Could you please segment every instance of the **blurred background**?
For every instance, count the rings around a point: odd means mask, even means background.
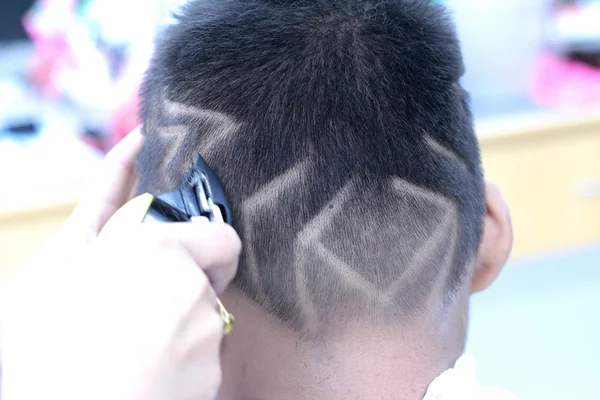
[[[470,91],[486,174],[500,185],[512,209],[515,237],[514,255],[506,271],[491,290],[474,298],[468,349],[479,361],[479,378],[483,383],[502,385],[523,399],[600,399],[597,361],[600,357],[600,326],[598,309],[600,305],[600,0],[445,0],[457,22],[467,68],[462,84]],[[8,0],[0,2],[0,281],[21,264],[31,250],[53,232],[73,208],[105,152],[136,125],[137,89],[153,48],[153,37],[160,26],[170,23],[172,14],[184,0]]]

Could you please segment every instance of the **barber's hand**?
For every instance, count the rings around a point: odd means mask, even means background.
[[[2,379],[2,400],[58,399],[62,400],[213,399],[221,382],[220,345],[223,333],[223,322],[217,310],[215,291],[222,291],[234,276],[240,251],[240,240],[231,227],[223,224],[123,224],[109,233],[97,236],[107,221],[128,199],[134,188],[133,159],[141,141],[139,133],[133,132],[107,156],[100,179],[55,237],[46,243],[16,275],[2,295],[0,320]]]

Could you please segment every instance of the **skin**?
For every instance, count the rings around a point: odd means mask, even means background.
[[[29,262],[21,268],[1,293],[0,310],[0,337],[2,345],[2,400],[55,399],[213,399],[221,381],[220,356],[219,351],[223,334],[223,321],[217,311],[215,294],[227,286],[236,271],[241,245],[233,229],[223,224],[187,224],[141,225],[134,213],[119,216],[109,231],[101,231],[109,218],[128,201],[135,185],[134,158],[142,137],[135,131],[107,156],[104,166],[90,191],[54,238],[39,249]],[[198,376],[206,378],[199,383]]]
[[[468,321],[468,307],[471,294],[484,290],[497,278],[509,256],[513,238],[508,207],[496,185],[486,180],[486,211],[483,237],[470,283],[457,298],[444,321],[435,320],[433,311],[418,323],[392,326],[349,326],[333,340],[317,344],[301,342],[295,333],[287,329],[278,321],[263,311],[238,291],[230,289],[221,297],[226,306],[237,318],[236,330],[227,338],[222,349],[223,381],[218,400],[281,400],[388,399],[419,400],[423,398],[430,383],[445,370],[453,366],[464,350]]]

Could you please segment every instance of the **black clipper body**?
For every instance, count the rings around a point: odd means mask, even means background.
[[[224,222],[231,225],[231,214],[221,182],[201,156],[197,154],[192,166],[183,179],[179,187],[173,190],[154,197],[142,222],[190,222],[196,218],[206,218],[212,222]]]

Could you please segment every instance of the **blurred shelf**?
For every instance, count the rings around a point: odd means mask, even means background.
[[[36,246],[48,239],[71,212],[82,195],[86,186],[98,169],[102,158],[100,154],[89,147],[79,140],[75,126],[56,110],[42,108],[40,112],[41,130],[33,135],[12,135],[5,132],[0,133],[0,279],[21,264]]]
[[[552,112],[545,110],[540,110],[527,112],[485,117],[477,119],[475,124],[477,133],[481,144],[483,146],[499,141],[512,140],[521,137],[530,139],[539,135],[547,137],[558,134],[567,134],[570,129],[580,130],[583,129],[593,129],[600,124],[600,107],[586,112],[572,113],[566,113]]]
[[[511,209],[515,236],[514,255],[534,254],[554,249],[567,248],[600,241],[600,114],[600,110],[570,114],[549,113],[544,111],[528,113],[501,118],[491,118],[479,120],[477,126],[482,152],[483,165],[486,175],[500,185]]]

